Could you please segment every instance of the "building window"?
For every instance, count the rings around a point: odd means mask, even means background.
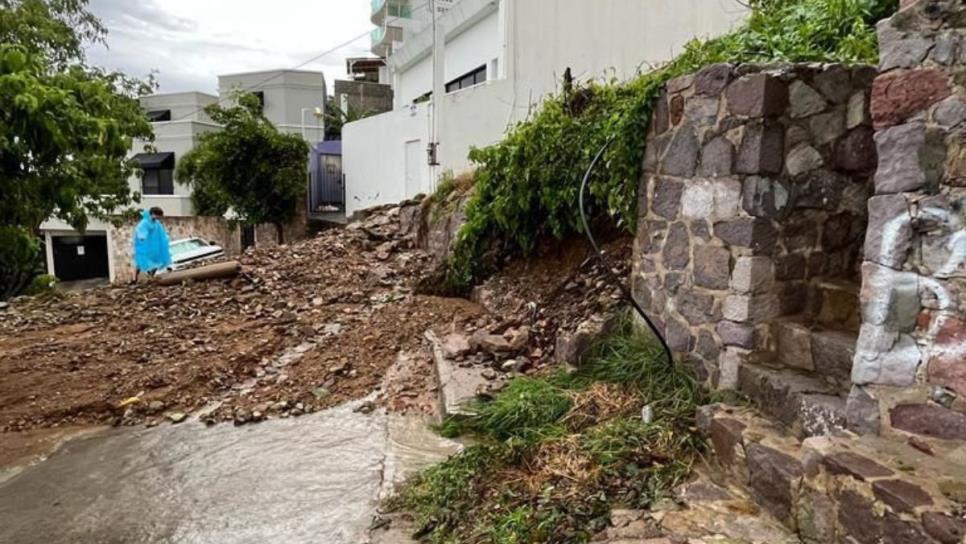
[[[487,77],[486,76],[487,69],[485,64],[476,69],[453,80],[446,84],[446,92],[450,93],[486,82]]]
[[[170,108],[165,110],[154,110],[146,112],[146,116],[147,116],[150,122],[158,122],[171,121],[171,112]]]
[[[174,195],[173,173],[175,165],[174,152],[162,152],[160,153],[146,153],[135,155],[132,159],[137,162],[142,170],[142,195]]]
[[[173,169],[146,169],[143,171],[142,184],[142,194],[147,195],[174,195],[173,176]]]

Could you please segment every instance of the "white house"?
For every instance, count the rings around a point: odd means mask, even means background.
[[[234,91],[244,89],[261,97],[266,118],[284,132],[300,134],[312,143],[322,139],[323,127],[314,114],[324,103],[326,86],[322,72],[277,70],[219,76],[220,97],[198,92],[159,94],[141,97],[140,104],[151,122],[155,137],[152,150],[145,149],[147,142],[135,140],[130,154],[141,166],[142,174],[129,179],[130,190],[141,195],[140,208],[160,207],[165,213],[165,222],[173,239],[196,236],[217,242],[230,252],[254,242],[254,228],[242,232],[228,228],[224,221],[215,218],[195,216],[191,198],[191,188],[179,182],[175,173],[176,162],[198,143],[202,133],[221,129],[202,110],[208,104],[229,102]],[[58,219],[50,219],[40,227],[45,243],[47,271],[64,281],[100,278],[118,281],[130,278],[133,274],[131,259],[131,224],[121,227],[99,220],[92,220],[83,234]]]
[[[434,34],[429,16],[415,17],[426,0],[374,0],[372,21],[382,26],[373,33],[373,52],[386,54],[395,96],[394,111],[348,124],[343,130],[343,166],[346,179],[346,206],[348,215],[363,208],[399,200],[432,190],[439,175],[446,170],[457,172],[470,167],[467,155],[471,146],[482,146],[498,142],[509,126],[524,119],[543,98],[556,91],[563,73],[569,66],[575,79],[628,79],[640,71],[669,60],[692,38],[713,36],[727,32],[743,19],[748,10],[735,0],[460,0],[440,4],[437,19],[437,93],[434,89]],[[437,167],[429,167],[426,151],[435,127],[438,145]]]

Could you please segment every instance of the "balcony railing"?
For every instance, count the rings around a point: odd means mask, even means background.
[[[377,25],[384,25],[387,18],[404,18],[408,19],[412,17],[412,8],[409,2],[405,0],[371,0],[371,5],[372,9],[371,16],[371,21]]]

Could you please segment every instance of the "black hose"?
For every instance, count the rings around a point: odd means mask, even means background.
[[[587,221],[584,206],[584,196],[590,175],[597,163],[615,139],[611,136],[596,154],[589,166],[583,178],[579,193],[579,208],[582,225],[585,233],[595,252],[597,257],[604,269],[609,280],[618,287],[624,297],[647,324],[662,346],[669,366],[673,364],[672,352],[665,339],[653,322],[633,297],[630,291],[611,269],[606,260],[591,231]]]

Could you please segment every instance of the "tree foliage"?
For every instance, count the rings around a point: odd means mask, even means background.
[[[92,217],[105,217],[133,202],[127,181],[137,168],[127,157],[135,138],[151,140],[152,130],[136,99],[153,88],[151,83],[88,66],[83,53],[84,44],[103,39],[105,32],[99,21],[86,10],[87,0],[0,0],[0,227],[9,227],[0,231],[0,252],[11,251],[0,258],[6,266],[20,261],[20,249],[37,245],[27,238],[35,236],[42,222],[54,216],[83,231]],[[9,293],[23,287],[8,282],[27,273],[5,274],[0,291]]]
[[[502,142],[470,152],[470,159],[477,165],[475,194],[467,206],[467,221],[458,234],[449,266],[448,280],[452,288],[464,289],[478,279],[482,254],[494,240],[504,241],[526,253],[547,236],[561,237],[581,230],[577,206],[580,183],[590,162],[605,142],[613,141],[589,181],[588,212],[593,216],[605,215],[630,230],[636,219],[637,188],[644,154],[643,140],[649,124],[653,101],[667,80],[718,62],[811,62],[874,63],[878,57],[874,23],[897,8],[897,0],[758,0],[750,4],[752,12],[744,24],[731,33],[715,39],[690,41],[680,55],[665,65],[625,82],[597,82],[565,87],[561,94],[547,98],[533,117],[510,128]]]
[[[223,130],[202,135],[199,144],[183,156],[177,167],[178,180],[192,185],[195,208],[203,215],[223,215],[231,208],[245,224],[271,223],[277,226],[281,242],[282,225],[292,220],[306,190],[308,145],[299,135],[281,133],[262,115],[260,102],[253,94],[242,93],[236,96],[236,104],[226,108],[214,103],[207,107],[205,112],[217,123],[223,125]]]
[[[334,139],[336,140],[341,139],[342,129],[346,124],[369,117],[378,113],[373,110],[361,110],[348,105],[345,110],[330,103],[326,108],[324,117],[325,125],[325,139],[329,140]]]

